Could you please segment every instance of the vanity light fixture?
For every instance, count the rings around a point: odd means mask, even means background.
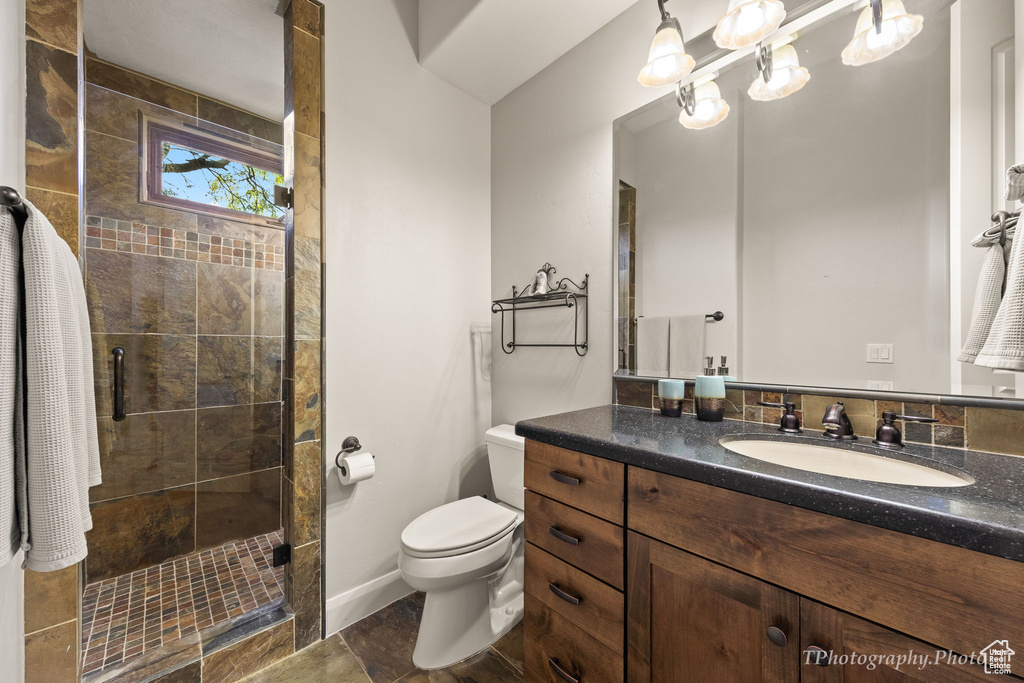
[[[857,22],[854,37],[842,52],[842,60],[844,64],[858,66],[877,61],[886,57],[905,46],[922,31],[924,16],[907,13],[902,0],[870,0],[861,13]]]
[[[761,73],[754,81],[748,90],[748,95],[753,99],[759,101],[770,101],[787,97],[804,87],[810,78],[809,70],[799,65],[799,59],[796,51],[791,42],[795,36],[791,36],[776,43],[771,48],[762,45],[759,49],[757,59],[757,67]]]
[[[657,0],[662,19],[658,27],[650,48],[648,61],[639,74],[638,80],[641,85],[652,87],[670,85],[679,81],[690,73],[696,64],[692,56],[686,54],[680,22],[668,13],[664,6],[667,0]]]
[[[727,13],[718,23],[713,35],[715,43],[721,48],[736,49],[754,45],[778,29],[787,14],[783,3],[779,0],[730,0]]]
[[[678,84],[676,92],[677,101],[682,109],[679,118],[680,124],[690,130],[701,130],[713,127],[724,120],[729,114],[730,108],[728,104],[721,96],[720,90],[714,79],[717,74],[710,74],[685,87]]]

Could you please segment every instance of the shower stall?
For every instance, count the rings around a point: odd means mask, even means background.
[[[273,204],[274,185],[284,183],[283,124],[220,103],[156,81],[145,82],[152,94],[144,100],[143,75],[96,58],[86,64],[84,171],[84,255],[86,290],[92,326],[103,484],[90,490],[93,528],[89,533],[82,607],[82,670],[85,680],[100,680],[193,656],[196,647],[282,609],[285,603],[283,493],[282,361],[285,341],[285,238],[283,210]],[[205,113],[236,125],[230,128],[202,117]],[[156,103],[185,102],[173,109]]]

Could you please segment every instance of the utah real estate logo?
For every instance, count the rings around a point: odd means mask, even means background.
[[[984,672],[987,674],[1011,674],[1011,659],[1015,652],[1011,649],[1007,640],[997,640],[980,651],[981,659],[984,664]]]

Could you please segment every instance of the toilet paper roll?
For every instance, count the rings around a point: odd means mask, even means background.
[[[375,472],[374,456],[369,452],[348,454],[341,459],[339,465],[339,477],[343,485],[349,485],[369,479],[374,476]]]

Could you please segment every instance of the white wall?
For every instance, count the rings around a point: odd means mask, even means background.
[[[489,325],[490,217],[490,108],[420,68],[415,53],[417,6],[413,0],[327,0],[325,13],[326,209],[326,457],[329,464],[325,568],[328,632],[379,608],[409,590],[400,582],[396,565],[401,531],[415,516],[446,502],[490,490],[483,436],[491,421],[489,382],[471,348],[471,323]],[[340,487],[332,461],[344,436],[358,435],[365,449],[376,454],[377,477],[352,487]]]
[[[616,279],[612,212],[618,185],[613,175],[613,121],[669,91],[642,87],[635,81],[659,20],[655,4],[643,1],[632,7],[492,107],[492,136],[491,291],[495,298],[509,295],[513,284],[521,287],[546,260],[558,267],[560,275],[577,279],[590,272],[590,353],[581,359],[570,349],[522,349],[506,356],[501,351],[497,325],[494,329],[493,413],[495,422],[514,422],[526,418],[608,403],[611,398],[611,376],[617,363],[613,320]],[[727,2],[689,3],[680,13],[685,35],[694,36],[711,27],[723,12]],[[572,329],[563,311],[561,319],[538,313],[536,321],[520,318],[520,331],[537,342],[553,335],[571,335]]]
[[[24,0],[0,3],[0,64],[5,65],[0,71],[0,185],[10,185],[23,192],[25,172],[24,157],[25,125]],[[4,662],[4,680],[21,681],[24,676],[24,630],[22,557],[20,551],[8,564],[0,569],[0,661]],[[0,534],[0,538],[9,538],[5,529]]]

